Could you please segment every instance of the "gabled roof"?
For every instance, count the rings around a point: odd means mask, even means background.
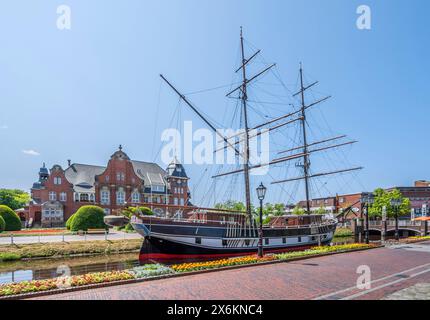
[[[175,157],[171,163],[169,165],[167,169],[169,175],[174,177],[183,178],[188,178],[184,168],[183,166],[176,157]]]
[[[97,166],[82,164],[73,164],[65,170],[65,176],[68,181],[74,185],[75,192],[95,192],[95,186],[94,188],[95,180],[95,176],[100,174],[104,172],[106,168],[101,166]]]
[[[166,171],[161,168],[158,164],[154,163],[139,161],[132,160],[131,162],[136,175],[143,180],[145,185],[156,185],[165,186],[166,184],[165,175],[166,177]]]

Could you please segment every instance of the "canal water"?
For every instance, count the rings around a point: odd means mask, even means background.
[[[70,271],[69,275],[78,275],[95,272],[100,272],[118,270],[122,270],[132,268],[141,264],[138,260],[138,253],[129,253],[125,254],[118,254],[106,256],[92,256],[58,259],[45,259],[26,261],[4,262],[0,263],[0,284],[33,280],[39,280],[53,278],[62,276],[65,269]],[[333,244],[346,244],[355,242],[354,237],[346,237],[342,238],[333,238]],[[154,261],[147,261],[143,263],[154,263]]]

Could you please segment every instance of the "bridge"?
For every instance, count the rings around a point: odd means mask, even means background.
[[[427,230],[425,224],[427,222],[419,221],[403,220],[399,220],[398,225],[399,233],[400,237],[419,236],[424,236]],[[377,220],[369,220],[369,235],[381,235],[384,230],[386,236],[394,236],[395,232],[395,220],[389,220],[385,221]],[[346,223],[345,226],[351,229],[354,233],[358,233],[360,230],[364,231],[366,227],[364,220],[360,221],[360,219],[356,219]]]

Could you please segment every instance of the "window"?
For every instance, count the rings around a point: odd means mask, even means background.
[[[116,173],[117,181],[121,181],[122,174],[119,172]]]
[[[250,245],[250,240],[249,239],[245,239],[245,245],[248,246]]]
[[[108,174],[106,177],[105,175],[105,182],[109,182],[110,178]]]
[[[154,192],[163,192],[165,191],[165,187],[160,185],[152,185],[151,187],[151,191]]]
[[[178,205],[178,198],[174,198],[174,205]]]
[[[226,239],[222,239],[222,246],[225,246],[223,247],[227,246],[227,240]]]
[[[81,193],[83,194],[80,194],[79,201],[82,202],[88,202],[89,200],[89,195],[85,193]]]
[[[90,195],[90,200],[89,198],[90,202],[94,202],[95,200],[95,196],[92,192]]]
[[[301,237],[298,237],[298,242],[301,242]]]
[[[201,244],[201,237],[196,237],[195,240],[196,245],[197,244]]]
[[[110,195],[109,191],[105,190],[102,190],[101,193],[100,197],[101,199],[101,204],[109,204],[110,202]]]
[[[65,202],[67,201],[67,196],[66,192],[61,192],[60,195],[60,201]]]
[[[108,208],[104,208],[103,210],[105,215],[109,215],[110,213],[110,209]]]
[[[78,193],[74,193],[74,199],[77,203],[79,200],[79,194]]]
[[[61,181],[61,177],[54,177],[54,184],[57,185],[61,185],[62,179]]]
[[[183,206],[184,206],[184,199],[182,198],[180,198],[180,205]]]
[[[339,199],[339,203],[344,203],[345,199],[346,198],[342,197]]]
[[[116,199],[117,204],[124,204],[125,202],[125,192],[121,190],[120,190],[116,192],[117,199]]]
[[[286,239],[284,236],[282,239],[282,243],[285,244],[286,244]]]
[[[52,201],[56,201],[57,197],[57,196],[56,192],[51,192],[53,191],[49,192],[49,200]]]
[[[139,203],[140,201],[140,195],[139,193],[135,191],[135,192],[132,193],[132,202],[135,203]]]
[[[265,238],[264,241],[265,239],[265,245],[269,245],[269,238]]]

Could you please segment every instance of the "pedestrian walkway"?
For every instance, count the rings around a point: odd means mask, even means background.
[[[12,238],[10,237],[0,237],[0,245],[4,245],[13,243],[16,244],[46,243],[61,242],[85,241],[100,240],[112,240],[135,239],[143,239],[140,235],[136,233],[127,233],[120,231],[111,231],[108,235],[100,234],[74,235],[55,235],[33,236],[16,236]]]
[[[215,272],[172,278],[73,292],[42,297],[38,299],[96,299],[119,299],[130,300],[153,299],[191,299],[202,300],[223,299],[232,300],[251,299],[255,300],[268,299],[382,299],[406,288],[410,287],[421,295],[428,294],[427,290],[428,286],[416,286],[421,283],[430,283],[430,252],[423,250],[409,250],[415,246],[423,246],[419,244],[397,249],[383,248],[333,255],[286,263],[281,263]],[[370,288],[357,289],[357,280],[362,275],[361,271],[363,266],[368,266],[370,273]]]

